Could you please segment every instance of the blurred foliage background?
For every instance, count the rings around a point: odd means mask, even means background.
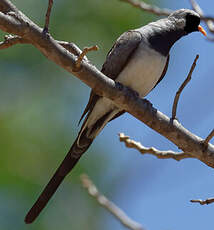
[[[70,147],[78,132],[77,123],[87,101],[90,89],[80,81],[48,60],[35,48],[29,45],[18,45],[5,50],[1,50],[0,61],[0,153],[0,229],[5,230],[15,229],[20,230],[28,229],[32,230],[87,229],[125,229],[112,216],[100,207],[96,203],[81,186],[79,178],[81,173],[87,173],[93,180],[100,190],[127,212],[132,218],[137,220],[149,229],[178,229],[189,226],[201,226],[193,221],[198,216],[203,215],[201,209],[195,206],[186,206],[189,198],[195,198],[194,195],[209,195],[209,191],[201,189],[205,187],[212,188],[212,184],[203,179],[196,180],[197,171],[203,177],[209,175],[213,180],[213,170],[193,160],[187,160],[178,164],[172,160],[163,161],[157,160],[153,157],[142,157],[139,153],[133,154],[118,142],[117,132],[123,131],[141,141],[148,146],[152,145],[163,149],[176,148],[166,140],[128,115],[115,121],[100,135],[72,173],[65,181],[38,219],[34,224],[26,226],[23,221],[26,213],[50,178]],[[117,0],[77,0],[55,0],[51,17],[50,32],[55,39],[75,42],[80,48],[96,44],[101,48],[96,52],[91,52],[87,55],[93,64],[100,68],[108,51],[117,37],[126,30],[138,27],[158,18],[156,16],[143,12]],[[207,89],[213,85],[213,80],[207,78],[205,90],[199,91],[203,76],[209,69],[204,67],[207,61],[203,54],[207,54],[207,49],[213,49],[214,45],[195,35],[183,45],[187,52],[185,61],[181,51],[182,44],[173,50],[171,66],[167,75],[168,85],[163,82],[161,86],[154,91],[149,98],[162,111],[169,114],[175,91],[187,72],[197,51],[203,46],[202,55],[200,78],[196,80],[186,92],[184,106],[179,115],[186,126],[200,135],[206,135],[210,129],[210,124],[213,117],[213,111],[203,112],[210,101],[206,101],[202,106],[200,112],[195,115],[199,104],[205,96],[212,98],[213,91]],[[12,2],[30,18],[42,27],[43,26],[48,0],[13,0]],[[178,8],[189,7],[187,1],[180,1],[177,5],[171,2],[163,1],[149,2],[174,9]],[[183,223],[178,224],[173,216],[173,208],[182,213]],[[182,198],[173,204],[173,196],[178,193]],[[169,76],[178,74],[176,84]],[[165,205],[164,199],[169,199],[169,206]],[[198,40],[204,45],[194,46]],[[197,93],[199,100],[193,100]],[[0,32],[2,40],[5,33]],[[193,193],[199,189],[201,193]],[[190,218],[186,213],[192,213]],[[186,190],[184,185],[190,186]],[[200,124],[195,124],[200,119]],[[190,104],[195,106],[190,108]]]

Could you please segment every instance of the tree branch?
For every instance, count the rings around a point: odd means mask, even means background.
[[[58,45],[59,44],[70,52],[76,56],[80,56],[82,52],[82,51],[77,45],[72,42],[61,41],[57,41]],[[88,62],[88,60],[86,56],[83,57],[84,61]]]
[[[166,151],[157,150],[157,149],[153,147],[149,147],[149,148],[143,146],[140,142],[136,142],[136,141],[130,139],[129,136],[125,136],[125,134],[121,133],[119,134],[120,142],[125,142],[126,147],[131,148],[133,148],[137,150],[142,154],[150,154],[155,156],[160,159],[173,159],[179,161],[186,158],[193,158],[190,154],[182,152],[175,152],[170,150]]]
[[[48,8],[46,14],[45,25],[43,31],[44,33],[48,33],[49,28],[50,16],[53,3],[53,0],[49,0],[48,4]]]
[[[3,49],[5,49],[17,44],[29,44],[29,41],[18,36],[9,35],[5,35],[5,40],[2,42],[0,42],[0,50]]]
[[[167,16],[173,12],[171,9],[162,9],[156,6],[151,5],[144,2],[145,1],[133,0],[119,0],[128,3],[135,7],[147,12],[160,16]],[[205,22],[208,28],[211,33],[214,33],[214,26],[213,21],[214,23],[214,17],[206,16],[204,14],[198,3],[195,2],[197,1],[191,0],[190,0],[193,10],[194,10],[200,15],[201,19],[201,20]],[[208,38],[211,42],[213,40],[208,37]]]
[[[209,135],[207,137],[204,142],[204,143],[206,146],[213,137],[214,135],[214,128]]]
[[[0,12],[0,29],[6,32],[14,34],[23,38],[29,41],[42,53],[50,60],[74,75],[94,90],[98,95],[106,97],[112,100],[120,108],[128,112],[151,128],[165,137],[176,145],[184,152],[200,160],[209,166],[214,168],[214,146],[209,143],[206,147],[203,142],[203,139],[195,135],[183,127],[179,122],[175,120],[172,122],[169,117],[168,117],[156,109],[146,100],[139,98],[134,91],[114,81],[103,74],[94,66],[87,61],[83,60],[81,64],[81,69],[77,72],[74,71],[76,65],[76,61],[78,58],[63,47],[51,36],[44,36],[43,29],[39,27],[19,11],[12,15],[8,15],[3,12]],[[0,9],[4,8],[8,4],[12,4],[7,0],[0,0]],[[18,14],[19,21],[17,18]]]
[[[83,187],[87,189],[89,195],[95,198],[97,202],[107,210],[115,217],[121,222],[121,224],[128,228],[132,230],[143,230],[142,226],[138,223],[134,221],[127,216],[124,211],[123,211],[112,202],[108,200],[105,196],[101,194],[93,183],[89,178],[87,175],[81,175],[81,177],[80,177]]]
[[[200,203],[201,205],[205,205],[206,204],[207,205],[213,203],[214,203],[214,198],[210,198],[205,200],[198,199],[194,200],[190,200],[190,202],[195,203]]]
[[[167,16],[173,12],[172,10],[168,9],[162,9],[156,6],[151,5],[146,3],[142,1],[134,0],[120,0],[120,1],[128,3],[135,7],[136,7],[140,9],[159,16]]]
[[[30,44],[32,43],[28,40],[18,36],[16,36],[9,34],[10,35],[5,35],[5,40],[1,42],[0,43],[0,49],[5,49],[17,44]],[[59,41],[56,40],[56,42],[73,54],[79,57],[82,53],[83,51],[76,45],[73,42]],[[85,56],[83,57],[84,61],[88,61],[87,57]]]

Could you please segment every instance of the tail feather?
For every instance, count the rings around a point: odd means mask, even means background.
[[[89,147],[93,141],[93,139],[85,138],[81,138],[81,142],[85,143],[84,144],[83,147],[78,147],[77,143],[77,139],[74,143],[59,167],[49,182],[46,186],[41,194],[37,200],[27,214],[25,218],[25,223],[29,224],[33,222],[38,216],[45,207],[48,202],[54,194],[59,186],[65,178],[77,163],[83,154]]]
[[[31,209],[30,209],[25,218],[25,222],[28,224],[32,223],[38,216],[45,207],[48,202],[54,194],[57,189],[64,179],[77,163],[81,157],[86,151],[92,143],[94,139],[104,127],[108,121],[112,119],[116,115],[119,110],[114,110],[110,109],[105,111],[107,112],[101,114],[100,116],[96,116],[92,119],[90,116],[91,114],[93,118],[93,113],[94,112],[90,111],[85,119],[78,136],[74,143],[59,167],[35,203]],[[94,118],[96,118],[95,120],[94,122]]]

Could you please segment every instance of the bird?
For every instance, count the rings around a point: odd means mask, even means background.
[[[118,38],[113,46],[108,53],[105,61],[102,67],[101,72],[110,78],[132,89],[142,98],[146,96],[163,78],[166,74],[169,62],[169,52],[174,43],[182,37],[194,32],[198,31],[206,36],[206,32],[200,24],[200,16],[195,11],[187,9],[180,9],[171,13],[169,16],[150,23],[139,28],[130,30],[124,33]],[[44,189],[41,194],[27,214],[24,221],[28,224],[33,222],[41,212],[64,179],[71,171],[107,123],[126,112],[117,106],[110,99],[97,95],[92,89],[88,103],[79,121],[84,120],[77,137],[66,156]]]

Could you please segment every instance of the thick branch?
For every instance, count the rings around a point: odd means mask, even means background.
[[[112,202],[108,200],[105,196],[101,194],[93,183],[89,178],[87,175],[83,175],[79,178],[81,178],[81,180],[83,187],[87,189],[89,195],[90,195],[95,198],[97,202],[107,210],[115,217],[126,227],[132,230],[143,230],[142,226],[138,223],[134,221],[127,216],[124,211],[123,211]]]
[[[61,41],[57,41],[58,45],[59,44],[70,52],[76,56],[80,56],[82,52],[82,51],[77,45],[72,42]],[[84,61],[88,61],[87,57],[85,56],[83,57]]]
[[[193,134],[182,126],[178,121],[171,121],[168,117],[157,110],[147,101],[136,96],[136,93],[107,77],[94,66],[84,60],[81,64],[81,68],[79,72],[75,72],[73,71],[76,65],[77,57],[69,52],[50,36],[44,36],[43,30],[24,16],[22,18],[23,22],[16,20],[14,17],[6,15],[2,12],[0,12],[0,27],[3,31],[15,34],[28,40],[49,59],[77,77],[94,90],[98,94],[113,100],[117,106],[128,112],[151,128],[167,138],[180,148],[183,152],[188,153],[192,156],[200,160],[211,167],[214,167],[214,146],[210,144],[204,147],[203,139]],[[3,2],[9,2],[5,0],[0,1],[0,7]]]
[[[9,1],[5,0],[1,0],[3,1],[0,1],[0,11],[4,13],[7,13],[13,11],[13,12],[17,12],[18,11],[14,5]]]
[[[31,42],[30,41],[19,36],[7,35],[5,35],[5,40],[1,42],[0,43],[0,49],[5,49],[17,44],[31,44]],[[60,41],[55,41],[67,50],[76,56],[78,56],[78,57],[82,54],[82,50],[76,45],[72,42]],[[87,57],[85,55],[83,58],[84,61],[88,61]]]
[[[143,146],[140,142],[136,142],[136,141],[130,139],[129,136],[126,136],[122,133],[119,134],[120,141],[125,143],[126,147],[131,148],[133,148],[137,150],[142,154],[151,154],[155,156],[160,159],[174,159],[178,161],[179,161],[186,158],[192,158],[192,156],[190,154],[181,152],[175,152],[170,150],[166,151],[162,151],[158,150],[157,149],[153,147],[149,147],[149,148]]]

